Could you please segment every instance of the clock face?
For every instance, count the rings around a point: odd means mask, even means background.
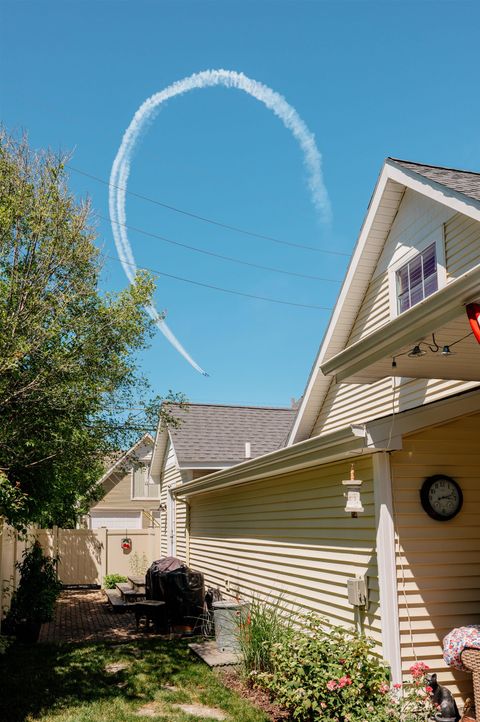
[[[461,509],[463,502],[463,495],[460,487],[456,481],[448,476],[440,475],[436,475],[426,479],[423,484],[420,493],[422,505],[426,512],[433,518],[439,521],[446,521],[452,519]]]

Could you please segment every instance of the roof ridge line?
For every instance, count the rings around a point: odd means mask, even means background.
[[[247,409],[264,410],[287,411],[295,411],[291,407],[275,406],[269,406],[233,404],[209,403],[191,402],[187,402],[183,405],[187,406],[206,407],[230,408],[239,409]],[[168,401],[164,404],[175,405],[180,405],[179,402],[168,402]]]
[[[477,176],[480,176],[480,171],[475,171],[457,168],[446,166],[435,165],[426,163],[421,163],[417,161],[412,161],[412,160],[396,158],[391,156],[387,156],[386,160],[401,163],[407,163],[412,165],[423,166],[429,168],[456,172],[470,174]]]

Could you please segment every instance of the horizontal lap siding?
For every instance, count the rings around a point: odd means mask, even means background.
[[[303,611],[312,610],[326,617],[331,624],[355,624],[354,608],[348,603],[346,579],[357,574],[368,574],[370,605],[364,623],[366,633],[375,638],[380,649],[380,629],[377,569],[375,551],[375,527],[371,464],[367,458],[357,462],[357,474],[365,480],[361,495],[366,511],[356,520],[344,513],[345,502],[341,481],[350,472],[348,463],[331,465],[291,475],[280,476],[248,485],[243,485],[190,498],[190,566],[205,572],[207,584],[243,596],[275,597],[280,593],[288,601]]]
[[[478,522],[478,511],[480,499],[478,435],[477,426],[480,422],[480,414],[422,432],[405,438],[403,450],[392,455],[392,464],[396,529],[398,537],[397,552],[397,564],[402,661],[405,673],[415,660],[413,647],[417,656],[439,674],[440,681],[460,696],[471,693],[471,681],[468,675],[451,670],[445,665],[442,655],[442,640],[445,634],[456,626],[480,622],[480,526]],[[429,518],[420,505],[419,490],[426,476],[443,473],[454,478],[461,486],[464,496],[464,507],[458,516],[449,522],[437,522]]]
[[[105,494],[101,500],[91,507],[90,511],[95,511],[101,514],[101,511],[118,512],[118,516],[121,516],[123,511],[132,511],[139,512],[145,510],[147,514],[142,514],[142,526],[147,528],[150,524],[150,519],[148,514],[158,509],[159,499],[146,499],[138,500],[132,499],[132,473],[131,470],[125,472],[113,472],[103,484],[105,490]]]
[[[176,520],[175,524],[176,542],[176,551],[175,556],[184,561],[187,562],[186,531],[186,505],[182,500],[178,499],[176,501]]]
[[[448,280],[453,280],[480,263],[480,223],[460,214],[454,214],[456,215],[445,224],[446,265]]]

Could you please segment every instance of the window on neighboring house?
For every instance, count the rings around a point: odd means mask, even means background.
[[[140,466],[132,470],[133,477],[132,498],[159,498],[160,492],[160,485],[151,482],[148,472],[148,467],[144,466]]]
[[[396,273],[397,287],[398,313],[404,312],[438,290],[437,264],[435,243],[434,243],[399,269]]]

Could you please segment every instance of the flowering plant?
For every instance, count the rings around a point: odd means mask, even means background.
[[[292,630],[269,646],[269,666],[250,673],[250,682],[269,691],[276,702],[287,708],[296,722],[400,722],[425,722],[432,716],[434,709],[430,696],[431,690],[425,684],[425,677],[428,667],[420,661],[411,667],[412,682],[403,689],[401,684],[390,685],[388,669],[373,652],[374,643],[362,635],[337,627],[327,631],[319,618],[310,617],[306,631]]]

